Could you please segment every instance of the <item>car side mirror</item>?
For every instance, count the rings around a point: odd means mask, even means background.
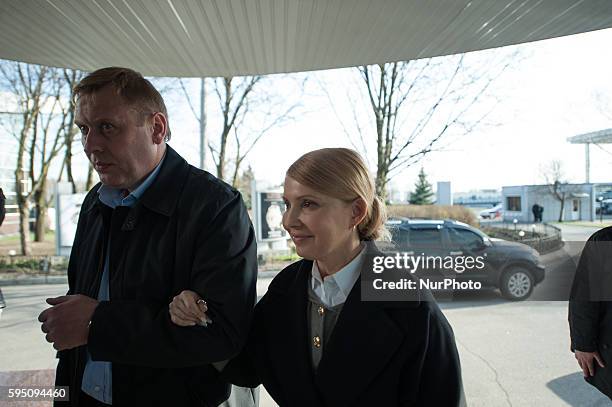
[[[488,242],[484,240],[481,240],[481,241],[474,243],[471,248],[473,249],[471,250],[483,250],[489,246]]]

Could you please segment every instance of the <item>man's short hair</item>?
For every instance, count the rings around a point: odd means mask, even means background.
[[[168,122],[168,115],[166,107],[162,97],[149,80],[145,79],[140,73],[128,68],[116,67],[107,67],[95,71],[87,75],[78,83],[73,87],[73,96],[75,103],[81,96],[93,93],[110,84],[125,101],[138,109],[140,113],[147,113],[160,112],[164,114]],[[165,140],[169,142],[171,135],[170,128],[168,123]]]

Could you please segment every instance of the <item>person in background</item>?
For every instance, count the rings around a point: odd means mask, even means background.
[[[3,192],[2,188],[0,188],[0,226],[2,226],[2,224],[5,218],[6,212],[6,197]],[[0,287],[0,317],[1,317],[3,309],[7,306],[6,305],[2,291]]]
[[[6,214],[6,197],[3,192],[2,188],[0,188],[0,226],[2,226],[2,224],[5,218]]]
[[[534,218],[534,222],[537,223],[539,222],[540,214],[540,207],[536,202],[532,207],[532,211]]]
[[[570,331],[571,349],[574,355],[586,381],[597,388],[603,393],[612,399],[612,340],[612,227],[606,227],[596,232],[588,239],[582,252],[576,271],[571,291],[568,310],[568,318]]]
[[[168,143],[170,132],[167,111],[161,95],[141,74],[129,69],[112,67],[98,70],[85,77],[75,87],[75,122],[80,131],[85,153],[102,181],[90,190],[83,202],[68,267],[69,292],[64,296],[46,299],[51,306],[38,316],[47,339],[59,351],[56,378],[56,386],[69,386],[70,402],[56,401],[56,405],[91,406],[216,406],[228,398],[230,387],[211,364],[228,359],[239,353],[246,341],[256,298],[256,244],[254,232],[240,193],[208,173],[189,165]],[[187,331],[171,322],[167,308],[173,296],[188,288],[208,299],[208,311],[216,322],[207,328],[199,326]]]
[[[223,371],[224,376],[238,385],[251,387],[262,383],[275,401],[282,407],[355,406],[432,406],[443,407],[464,405],[460,365],[452,329],[428,291],[417,301],[363,301],[361,297],[362,269],[370,266],[370,252],[381,254],[373,242],[385,235],[385,205],[375,194],[374,185],[363,159],[354,151],[342,148],[327,148],[307,153],[292,164],[286,174],[283,195],[286,207],[283,217],[283,226],[288,232],[302,260],[288,266],[275,277],[266,293],[257,305],[248,343],[241,355],[230,361]],[[190,331],[207,313],[215,324],[216,319],[202,302],[208,299],[192,291],[184,291],[169,304],[172,321]]]

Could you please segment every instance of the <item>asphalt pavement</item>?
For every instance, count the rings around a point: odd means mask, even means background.
[[[584,382],[569,347],[569,341],[566,318],[567,302],[543,302],[533,301],[514,303],[504,301],[496,290],[479,293],[467,293],[455,298],[454,302],[442,303],[441,307],[454,329],[462,363],[465,392],[470,406],[603,406],[610,402]],[[50,369],[55,367],[55,352],[45,340],[36,317],[46,306],[43,299],[50,296],[62,295],[67,290],[65,285],[36,285],[3,287],[8,306],[0,319],[0,328],[3,346],[0,352],[0,365],[5,377],[7,371]],[[266,393],[262,390],[262,407],[275,406]],[[270,278],[260,281],[260,292],[264,290]]]
[[[442,302],[440,306],[454,330],[461,359],[466,397],[469,406],[609,406],[612,402],[586,383],[569,347],[566,301],[540,301],[508,302],[502,299],[499,292],[492,290],[458,294],[452,302]],[[43,285],[19,285],[2,287],[8,306],[0,318],[0,386],[19,370],[22,375],[34,374],[28,371],[55,369],[55,351],[44,339],[36,316],[46,307],[45,298],[64,294],[67,288],[65,284],[47,284]],[[597,228],[562,226],[564,237],[568,243],[562,251],[544,256],[544,260],[548,265],[575,260],[580,248],[570,243],[586,240]],[[258,295],[264,294],[271,279],[270,275],[258,281]],[[262,389],[260,406],[267,407],[276,405]],[[549,274],[546,281],[555,281],[554,275]]]

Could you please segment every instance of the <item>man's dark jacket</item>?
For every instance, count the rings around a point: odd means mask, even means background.
[[[308,285],[311,279],[312,261],[302,260],[287,267],[274,278],[267,292],[257,305],[248,343],[238,358],[233,359],[222,374],[238,386],[254,387],[261,383],[280,407],[324,407],[416,406],[455,407],[465,405],[462,384],[460,363],[452,329],[429,292],[421,291],[419,299],[401,302],[363,301],[361,297],[364,272],[356,282],[343,307],[317,369],[313,368],[310,352],[312,344],[308,334]],[[366,258],[364,265],[371,264],[370,258]]]
[[[591,352],[598,351],[603,359],[605,367],[601,369],[595,361],[595,375],[585,379],[612,399],[612,227],[607,227],[598,231],[589,238],[581,255],[574,280],[569,303],[569,321],[571,340],[571,351]]]
[[[113,405],[130,406],[215,406],[229,396],[229,387],[209,363],[229,359],[240,351],[246,340],[256,297],[256,244],[254,232],[240,194],[235,190],[208,173],[193,167],[168,146],[165,159],[154,182],[132,208],[124,207],[110,208],[99,202],[96,185],[88,194],[83,203],[68,268],[69,294],[83,294],[96,299],[103,270],[105,243],[110,236],[110,301],[100,302],[91,320],[87,347],[94,361],[112,361]],[[208,301],[209,315],[215,322],[209,326],[179,327],[170,321],[168,306],[173,297],[185,289],[193,290]],[[85,358],[85,347],[58,352],[56,385],[69,386],[73,406],[81,387]]]

